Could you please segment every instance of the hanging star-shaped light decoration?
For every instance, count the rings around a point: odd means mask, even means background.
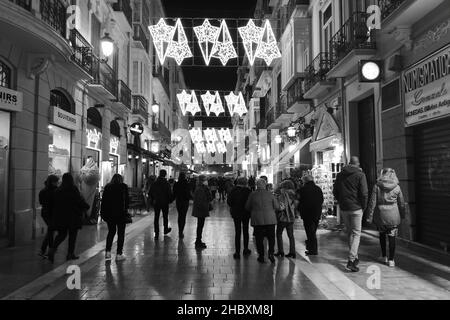
[[[215,144],[212,142],[207,142],[206,144],[207,152],[210,153],[215,153],[216,151]]]
[[[199,154],[203,154],[207,151],[205,146],[203,142],[197,142],[199,143],[195,143],[195,145],[196,149]]]
[[[210,116],[211,110],[211,106],[213,105],[215,96],[210,93],[210,91],[207,91],[207,93],[201,96],[203,103],[207,116]]]
[[[227,102],[228,109],[230,113],[232,117],[236,112],[241,118],[245,113],[249,112],[248,111],[246,107],[245,100],[242,94],[236,95],[232,92],[230,94],[225,97]]]
[[[236,104],[237,104],[238,96],[236,95],[232,92],[230,92],[230,94],[226,96],[225,97],[227,104],[228,109],[231,116],[233,116],[235,111],[234,112],[235,108]]]
[[[269,20],[266,20],[260,41],[255,55],[259,58],[264,59],[267,65],[270,66],[273,60],[282,56],[278,46],[276,38],[274,34]]]
[[[222,142],[218,142],[217,141],[216,146],[218,153],[219,153],[223,154],[227,152],[227,150],[225,144]]]
[[[208,19],[205,19],[202,25],[193,28],[196,35],[198,39],[198,41],[203,57],[205,61],[206,65],[209,65],[210,61],[213,56],[217,39],[219,35],[220,28],[211,25]]]
[[[193,129],[189,130],[191,138],[191,141],[196,144],[204,141],[203,137],[203,133],[201,129],[202,128],[191,128]]]
[[[149,30],[153,39],[153,43],[160,62],[162,64],[164,64],[165,58],[171,42],[173,38],[175,30],[175,27],[166,24],[162,17],[157,24],[149,26]]]
[[[234,47],[233,40],[232,38],[225,20],[222,21],[218,35],[212,51],[214,57],[220,59],[224,67],[230,59],[237,58],[238,56]]]
[[[231,135],[230,129],[226,128],[221,128],[223,129],[218,130],[218,134],[221,141],[226,144],[229,143],[231,143],[233,141]]]
[[[213,101],[210,110],[210,112],[215,114],[217,116],[221,115],[220,114],[225,112],[225,109],[224,111],[222,100],[218,91],[216,91],[214,98],[213,96]]]
[[[186,109],[186,112],[190,112],[193,115],[197,114],[195,113],[201,112],[201,109],[199,105],[195,91],[191,91],[191,93],[188,105]]]
[[[177,95],[178,102],[183,115],[185,116],[188,110],[188,107],[191,100],[191,95],[190,95],[184,90],[183,89],[182,93],[178,94]]]
[[[257,27],[254,23],[252,19],[250,19],[247,26],[238,28],[239,33],[243,41],[244,48],[248,58],[251,66],[253,65],[258,53],[258,49],[260,45],[261,39],[263,32],[263,28]]]
[[[178,19],[176,23],[174,32],[168,48],[166,53],[166,57],[171,57],[175,59],[178,65],[181,65],[184,59],[189,58],[193,56],[191,51],[189,47],[187,37],[184,31],[184,29],[180,19]]]
[[[205,140],[208,142],[215,142],[219,141],[217,137],[217,135],[215,129],[205,129],[204,132]]]

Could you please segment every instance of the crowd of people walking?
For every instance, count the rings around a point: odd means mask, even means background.
[[[199,251],[207,248],[207,244],[203,242],[203,234],[206,220],[219,202],[226,202],[235,228],[235,252],[232,257],[237,260],[251,255],[249,229],[252,225],[258,261],[264,264],[266,259],[265,238],[268,244],[267,257],[271,263],[275,263],[275,258],[297,258],[294,234],[294,224],[298,219],[302,219],[306,235],[306,255],[315,256],[319,254],[318,240],[316,234],[322,215],[324,197],[321,188],[315,184],[313,176],[305,174],[299,182],[287,178],[273,189],[266,176],[233,179],[221,177],[208,179],[204,174],[190,180],[184,172],[180,173],[177,181],[167,178],[167,171],[161,170],[158,178],[148,179],[143,187],[147,197],[147,209],[154,212],[153,233],[157,242],[160,234],[160,217],[162,211],[164,236],[170,234],[172,229],[169,225],[169,207],[174,201],[178,215],[178,235],[181,242],[183,240],[189,209],[197,221],[195,247]],[[354,273],[358,271],[359,258],[358,253],[362,228],[363,212],[367,210],[367,222],[374,222],[379,232],[382,262],[394,268],[395,243],[401,221],[405,216],[405,203],[395,170],[387,167],[381,171],[380,176],[369,197],[367,180],[357,157],[352,157],[349,163],[337,176],[333,188],[333,193],[340,208],[340,214],[346,228],[349,252],[346,268]],[[39,200],[42,207],[42,217],[48,228],[39,255],[53,262],[58,247],[68,237],[67,260],[75,260],[79,258],[75,253],[77,235],[82,226],[82,215],[89,207],[76,185],[72,175],[67,173],[62,176],[61,185],[57,176],[52,175],[47,178],[44,189],[39,193]],[[112,246],[117,234],[116,262],[127,259],[123,253],[126,225],[132,222],[129,212],[129,190],[121,175],[116,174],[104,189],[101,204],[101,217],[108,227],[105,252],[105,260],[112,260]],[[289,250],[285,251],[282,239],[285,230],[289,241]]]

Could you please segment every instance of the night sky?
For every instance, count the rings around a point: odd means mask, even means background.
[[[162,2],[165,8],[167,17],[176,18],[188,18],[186,19],[181,19],[187,36],[191,42],[191,50],[193,50],[194,58],[186,59],[183,65],[183,71],[187,89],[202,90],[208,90],[231,91],[235,89],[237,78],[237,66],[240,65],[245,54],[244,50],[237,35],[237,27],[244,26],[249,18],[253,18],[253,16],[257,0],[226,0],[221,1],[213,0],[206,1],[190,0],[163,0]],[[240,57],[239,59],[230,60],[227,66],[223,67],[218,59],[213,59],[209,67],[206,66],[197,43],[192,27],[203,24],[204,18],[228,18],[227,23],[236,48]],[[195,117],[195,120],[202,120],[206,126],[228,126],[231,124],[230,119],[222,114],[219,118],[211,117],[207,118],[205,113],[204,117]],[[218,26],[219,20],[211,20],[211,24]],[[217,66],[212,68],[211,64]],[[173,25],[175,22],[168,22]],[[190,19],[192,18],[202,18],[200,19]]]

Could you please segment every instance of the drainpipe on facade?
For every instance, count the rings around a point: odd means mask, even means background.
[[[34,104],[33,139],[33,150],[32,173],[32,189],[31,200],[33,215],[32,236],[32,240],[36,240],[36,230],[37,208],[36,202],[38,198],[36,197],[37,191],[36,185],[37,181],[37,164],[38,132],[38,126],[39,120],[38,116],[39,112],[39,102],[40,80],[40,74],[36,74],[35,77],[34,100]]]

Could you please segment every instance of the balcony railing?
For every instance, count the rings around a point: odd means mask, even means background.
[[[382,17],[382,21],[383,20],[389,16],[398,8],[399,8],[402,3],[406,1],[407,0],[379,0],[379,6],[381,10]]]
[[[117,2],[113,4],[113,9],[114,11],[123,12],[130,26],[132,26],[133,18],[133,14],[132,8],[130,2],[130,0],[117,0]]]
[[[93,75],[94,79],[92,84],[97,85],[101,85],[114,96],[117,92],[116,88],[117,84],[117,79],[115,71],[104,61],[101,60],[97,57],[93,55]]]
[[[144,119],[148,120],[148,106],[149,104],[147,100],[142,96],[138,95],[134,95],[133,98],[133,108],[132,110],[133,114],[139,115],[143,117]]]
[[[330,71],[332,67],[332,63],[331,59],[330,54],[325,52],[321,52],[311,63],[305,70],[307,74],[304,83],[304,91],[306,92],[310,90],[314,85],[321,81],[326,80],[326,74]]]
[[[89,74],[92,75],[93,73],[93,50],[90,44],[84,38],[75,28],[70,31],[69,40],[71,45],[74,50],[74,53],[71,58],[74,62]]]
[[[279,101],[281,102],[277,102],[276,107],[275,115],[275,119],[277,119],[281,116],[283,115],[290,114],[290,112],[288,112],[288,107],[286,102],[284,101]]]
[[[134,31],[133,41],[140,41],[147,53],[148,51],[149,53],[149,40],[146,35],[142,25],[140,24],[136,24],[136,23],[133,25]]]
[[[293,106],[296,102],[305,101],[304,94],[303,83],[305,81],[301,78],[297,78],[293,84],[288,88],[287,93],[287,107],[289,108]]]
[[[332,58],[333,66],[337,64],[352,51],[356,49],[376,49],[375,31],[368,28],[367,25],[368,14],[364,12],[356,12],[348,19],[337,33],[333,37],[330,42],[330,46],[332,53]]]
[[[132,93],[130,89],[122,80],[118,80],[117,83],[117,95],[118,102],[122,103],[123,105],[127,107],[127,109],[131,110],[131,107]]]

